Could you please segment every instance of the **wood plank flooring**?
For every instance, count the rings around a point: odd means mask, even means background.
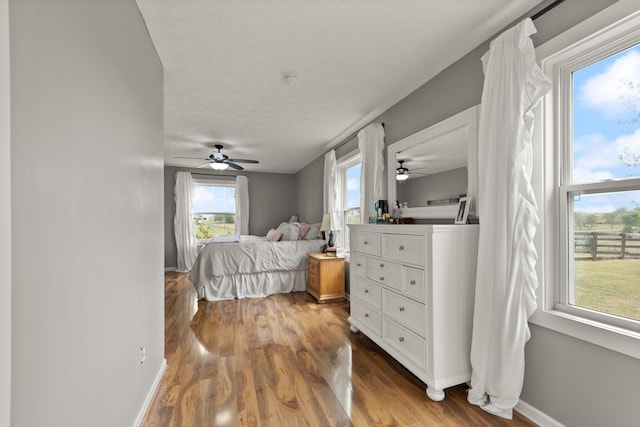
[[[424,384],[363,335],[349,332],[348,303],[318,304],[306,293],[281,294],[265,298],[215,302],[197,301],[195,292],[185,273],[166,273],[165,278],[165,349],[168,368],[143,424],[144,427],[169,426],[475,426],[535,426],[518,414],[510,421],[493,416],[466,402],[465,385],[446,389],[446,399],[441,402],[433,402],[426,396]]]

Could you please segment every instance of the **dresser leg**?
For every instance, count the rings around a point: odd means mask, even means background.
[[[440,390],[432,389],[429,387],[426,388],[426,393],[429,398],[434,401],[441,401],[445,398],[445,394],[443,390],[441,388]]]

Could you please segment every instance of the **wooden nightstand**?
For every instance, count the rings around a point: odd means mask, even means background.
[[[307,291],[321,303],[336,301],[343,301],[345,298],[345,293],[344,258],[329,257],[322,253],[308,253],[308,286]]]

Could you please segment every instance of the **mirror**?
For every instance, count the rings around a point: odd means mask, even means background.
[[[401,208],[401,216],[425,219],[452,219],[456,216],[459,196],[465,194],[472,197],[472,204],[470,208],[470,215],[475,214],[475,207],[477,203],[477,170],[476,165],[478,106],[474,106],[460,113],[388,146],[387,156],[388,194],[389,206],[395,206],[395,201],[407,202],[408,208]],[[400,166],[400,173],[409,175],[403,180],[395,179]]]

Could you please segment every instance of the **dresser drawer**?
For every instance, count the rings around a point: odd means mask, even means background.
[[[382,320],[383,328],[382,337],[391,346],[422,369],[426,369],[426,340],[418,335],[410,331],[401,325],[385,317]]]
[[[377,335],[381,335],[382,318],[379,310],[376,309],[359,298],[355,297],[351,300],[351,317],[357,319],[361,323],[365,325],[375,332]]]
[[[380,256],[381,251],[380,246],[380,233],[366,232],[353,233],[351,237],[352,239],[351,244],[354,251],[376,256]]]
[[[405,266],[403,266],[401,274],[401,290],[403,294],[416,299],[422,302],[426,303],[426,291],[425,274],[424,270]]]
[[[361,277],[365,277],[366,257],[360,254],[356,253],[352,253],[350,263],[350,272]]]
[[[426,332],[426,307],[422,304],[387,290],[383,290],[382,303],[382,308],[384,315],[392,318],[402,324],[410,328],[419,334],[424,337]]]
[[[367,263],[367,277],[372,280],[394,287],[399,287],[401,280],[401,265],[387,260],[368,258]]]
[[[387,258],[405,263],[409,263],[419,265],[424,265],[425,259],[425,237],[422,235],[416,235],[394,234],[386,233],[382,235],[382,257]]]
[[[381,307],[381,287],[371,282],[361,278],[355,276],[355,280],[352,284],[352,291],[355,296],[363,300],[379,310]]]

